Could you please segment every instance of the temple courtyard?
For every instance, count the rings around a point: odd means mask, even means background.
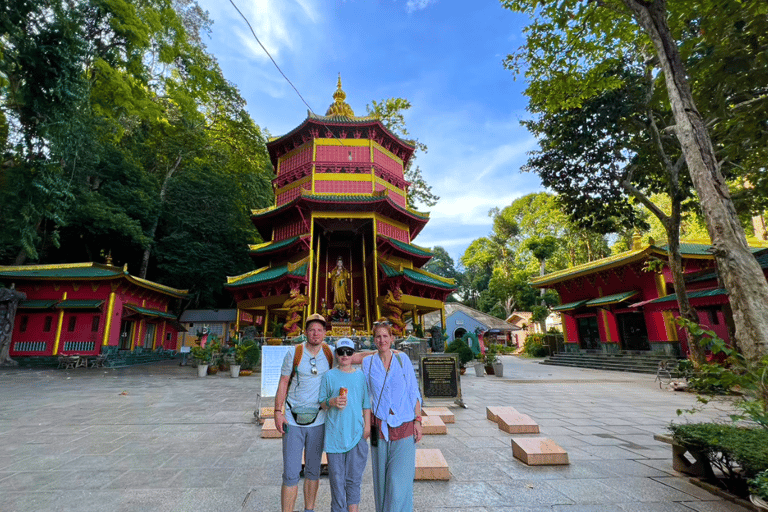
[[[253,412],[259,404],[260,374],[234,379],[222,374],[198,379],[195,369],[171,361],[120,369],[76,368],[71,370],[0,368],[0,511],[278,511],[281,476],[281,441],[262,438]],[[504,378],[474,376],[471,369],[460,379],[466,408],[451,408],[456,422],[447,426],[447,435],[425,436],[419,448],[440,448],[451,472],[449,481],[418,481],[414,485],[416,511],[537,512],[614,512],[747,511],[696,486],[672,468],[670,446],[653,440],[670,421],[687,421],[675,412],[696,405],[694,395],[661,390],[653,376],[539,365],[537,361],[504,356]],[[510,406],[536,420],[542,433],[569,452],[569,466],[526,466],[512,456],[511,436],[486,419],[486,406]],[[370,460],[364,480],[360,511],[373,511]],[[316,511],[330,510],[329,486],[325,476],[321,478]],[[719,403],[692,417],[699,422],[727,414],[727,404]]]

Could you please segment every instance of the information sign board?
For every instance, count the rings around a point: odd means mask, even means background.
[[[276,346],[270,345],[263,345],[261,349],[261,397],[275,397],[279,383],[282,364],[286,353],[290,350],[291,346],[285,345],[280,345]]]

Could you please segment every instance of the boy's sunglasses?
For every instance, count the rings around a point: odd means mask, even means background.
[[[340,348],[336,350],[336,354],[340,356],[346,356],[348,357],[353,355],[354,354],[354,350],[350,348]]]

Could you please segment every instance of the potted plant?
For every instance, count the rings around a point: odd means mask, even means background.
[[[472,351],[467,344],[467,343],[460,339],[456,339],[446,347],[446,353],[458,353],[460,369],[462,374],[466,371],[466,365],[472,360],[474,356]]]
[[[479,354],[473,365],[474,367],[475,373],[477,377],[481,377],[485,375],[485,369],[484,356]]]
[[[759,473],[758,473],[756,477],[749,481],[750,487],[750,501],[759,509],[768,511],[768,469]]]
[[[260,360],[260,348],[257,342],[252,339],[243,339],[236,348],[235,356],[240,365],[240,375],[250,375],[254,366],[258,365]]]
[[[503,377],[503,365],[499,356],[499,354],[502,350],[502,346],[498,344],[490,345],[490,349],[486,355],[492,355],[491,363],[495,376],[499,377]]]
[[[210,345],[204,347],[196,346],[192,347],[190,351],[193,358],[196,362],[199,377],[203,377],[207,374],[211,359],[212,354]]]
[[[483,363],[485,370],[488,375],[495,375],[495,369],[494,364],[498,362],[498,356],[496,351],[491,344],[483,356]]]

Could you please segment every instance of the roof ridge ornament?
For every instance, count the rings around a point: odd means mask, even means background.
[[[340,75],[339,73],[337,84],[337,89],[333,94],[334,102],[329,107],[325,115],[328,116],[343,116],[351,118],[356,117],[351,107],[345,102],[346,94],[342,89],[342,85]]]

